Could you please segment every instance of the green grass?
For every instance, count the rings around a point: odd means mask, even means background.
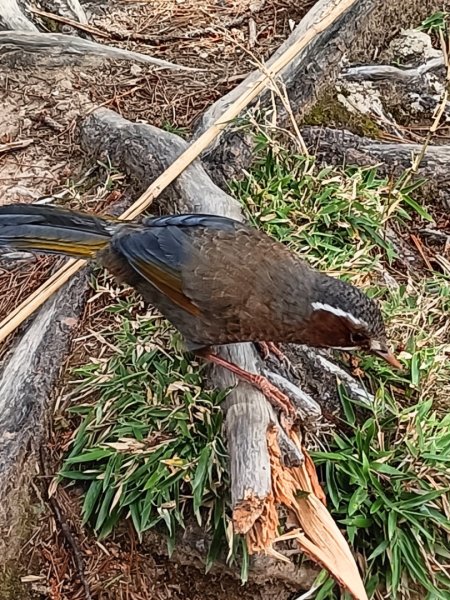
[[[448,13],[443,11],[437,11],[431,15],[424,20],[418,28],[421,31],[423,31],[429,34],[434,33],[445,32],[447,27],[447,23]]]
[[[386,233],[388,227],[401,231],[407,229],[412,219],[428,221],[432,217],[414,199],[414,186],[377,177],[373,169],[317,169],[312,160],[296,156],[261,137],[257,160],[243,181],[233,183],[233,193],[239,198],[250,221],[288,245],[315,266],[356,283],[380,299],[392,339],[396,341],[406,373],[396,373],[375,358],[363,357],[360,364],[377,399],[371,411],[358,412],[342,390],[343,422],[322,442],[323,448],[315,454],[330,501],[330,510],[346,532],[364,571],[370,598],[407,598],[410,590],[418,589],[425,599],[449,598],[449,507],[445,496],[450,486],[450,419],[443,414],[450,401],[450,323],[450,283],[443,274],[430,273],[411,280],[399,271],[396,247]],[[133,296],[124,300],[105,278],[95,282],[98,293],[109,296],[108,319],[97,330],[103,351],[75,370],[71,393],[72,411],[81,419],[60,474],[67,479],[84,480],[86,488],[82,517],[100,535],[108,535],[121,518],[130,518],[139,534],[159,523],[165,525],[172,545],[176,531],[183,527],[187,516],[193,514],[212,537],[209,565],[224,547],[232,559],[246,551],[241,542],[230,536],[226,450],[221,434],[222,418],[219,405],[223,395],[205,389],[201,370],[179,351],[179,338],[168,325]],[[331,599],[338,595],[333,583],[326,579],[316,591],[316,600]],[[248,560],[242,560],[244,580]]]
[[[111,313],[119,327],[102,334],[114,351],[106,361],[95,361],[74,370],[74,375],[81,380],[76,392],[78,397],[96,391],[96,405],[79,403],[75,396],[71,412],[83,416],[83,421],[61,473],[64,477],[90,480],[90,484],[83,508],[83,516],[86,523],[95,514],[94,529],[102,536],[108,535],[120,517],[129,514],[137,531],[141,534],[159,521],[165,522],[170,535],[174,535],[176,523],[182,523],[185,504],[189,502],[201,523],[200,507],[210,500],[209,496],[218,498],[223,495],[226,482],[225,460],[227,456],[220,436],[222,416],[219,406],[224,394],[203,389],[201,369],[176,350],[176,337],[160,317],[136,310],[143,307],[140,299],[132,294],[126,301],[119,301],[104,310]]]
[[[171,122],[167,121],[162,124],[162,129],[170,133],[176,134],[186,140],[189,136],[189,129],[186,127],[179,127],[175,125]]]
[[[86,489],[82,510],[83,523],[90,525],[100,538],[107,537],[122,518],[130,518],[140,538],[146,530],[161,524],[167,533],[169,550],[173,550],[176,534],[183,527],[187,515],[192,516],[212,535],[207,561],[208,567],[222,550],[229,521],[227,506],[228,491],[227,454],[221,434],[223,416],[219,407],[227,392],[205,390],[201,366],[180,351],[180,338],[161,317],[145,308],[141,299],[131,291],[124,300],[118,298],[117,291],[104,274],[91,283],[98,294],[106,294],[115,300],[101,311],[101,320],[109,324],[96,337],[108,354],[108,358],[92,358],[90,362],[72,370],[69,414],[82,419],[59,474],[63,479],[86,482]],[[231,561],[246,555],[240,539],[230,539]]]
[[[352,546],[365,561],[367,574],[366,587],[371,598],[376,590],[385,590],[388,598],[405,597],[412,582],[421,585],[425,593],[423,597],[448,598],[450,582],[448,569],[450,522],[446,497],[450,487],[448,471],[450,462],[450,415],[440,417],[432,407],[432,400],[406,408],[401,408],[386,390],[382,389],[378,394],[372,412],[363,423],[358,423],[351,402],[347,400],[344,405],[348,432],[335,434],[329,450],[312,454],[316,464],[323,465],[332,511],[337,521],[345,527]]]

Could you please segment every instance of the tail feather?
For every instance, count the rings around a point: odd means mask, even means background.
[[[107,245],[118,224],[116,220],[53,206],[18,204],[0,206],[0,246],[6,246],[22,250],[66,255],[86,258],[92,256]]]

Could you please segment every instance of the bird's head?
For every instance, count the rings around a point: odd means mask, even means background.
[[[311,305],[312,311],[310,316],[307,336],[309,345],[349,351],[359,349],[377,355],[396,368],[402,367],[389,348],[383,318],[378,304],[359,289],[348,283],[329,277],[325,276],[320,278],[315,287]]]

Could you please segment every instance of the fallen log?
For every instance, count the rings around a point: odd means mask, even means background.
[[[70,342],[83,310],[88,290],[88,270],[84,270],[69,282],[41,308],[35,318],[13,345],[0,363],[0,488],[1,492],[0,515],[0,554],[5,561],[16,556],[22,542],[19,536],[11,536],[10,531],[15,529],[23,518],[24,496],[18,490],[26,490],[35,471],[28,465],[24,470],[23,465],[24,457],[30,452],[30,443],[35,451],[42,438],[54,387],[67,353]]]

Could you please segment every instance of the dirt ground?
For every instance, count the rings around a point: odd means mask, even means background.
[[[64,515],[77,537],[78,547],[85,563],[85,571],[93,597],[99,600],[230,600],[238,598],[244,600],[275,600],[287,597],[283,585],[271,586],[270,590],[254,584],[241,585],[240,581],[230,576],[213,572],[208,574],[189,566],[184,566],[168,559],[166,555],[145,552],[140,546],[132,525],[126,525],[112,537],[100,542],[79,527],[79,506],[76,495],[72,492],[70,496],[63,490],[58,492],[58,504],[64,507]],[[77,570],[73,564],[73,549],[69,547],[61,531],[60,523],[56,521],[36,487],[37,494],[34,510],[38,512],[38,525],[33,528],[33,532],[18,558],[20,566],[5,572],[11,574],[11,581],[6,576],[0,584],[0,599],[31,600],[86,600],[86,592],[79,580]],[[18,574],[23,581],[17,581]]]
[[[105,209],[123,193],[125,182],[120,174],[103,171],[101,177],[86,166],[77,140],[77,121],[97,105],[110,107],[127,118],[165,128],[187,136],[204,110],[226,93],[255,68],[255,61],[268,58],[288,36],[294,26],[313,4],[314,0],[227,0],[157,0],[150,2],[116,1],[83,3],[91,25],[99,31],[96,40],[200,69],[196,72],[157,70],[146,65],[129,63],[106,63],[101,69],[81,66],[29,71],[25,69],[1,70],[0,75],[0,144],[16,140],[33,140],[25,149],[0,154],[0,203],[27,202],[49,197],[72,207],[98,211]],[[272,586],[268,597],[266,589],[252,585],[242,587],[239,581],[227,576],[207,575],[191,567],[182,567],[160,556],[141,552],[132,529],[100,543],[81,527],[77,496],[58,489],[56,498],[74,532],[86,563],[86,574],[95,597],[100,599],[149,600],[249,599],[287,597]],[[61,526],[45,499],[49,479],[40,473],[34,486],[35,502],[30,511],[31,534],[15,564],[6,566],[0,578],[0,600],[35,598],[54,600],[81,600],[86,594],[73,562],[74,552],[61,532]],[[27,269],[16,263],[0,270],[0,286],[15,292],[1,297],[0,320],[47,278],[54,266],[55,258],[30,259]],[[49,470],[57,472],[58,460],[71,433],[67,432],[49,443]],[[75,357],[81,361],[81,354],[74,348]]]

